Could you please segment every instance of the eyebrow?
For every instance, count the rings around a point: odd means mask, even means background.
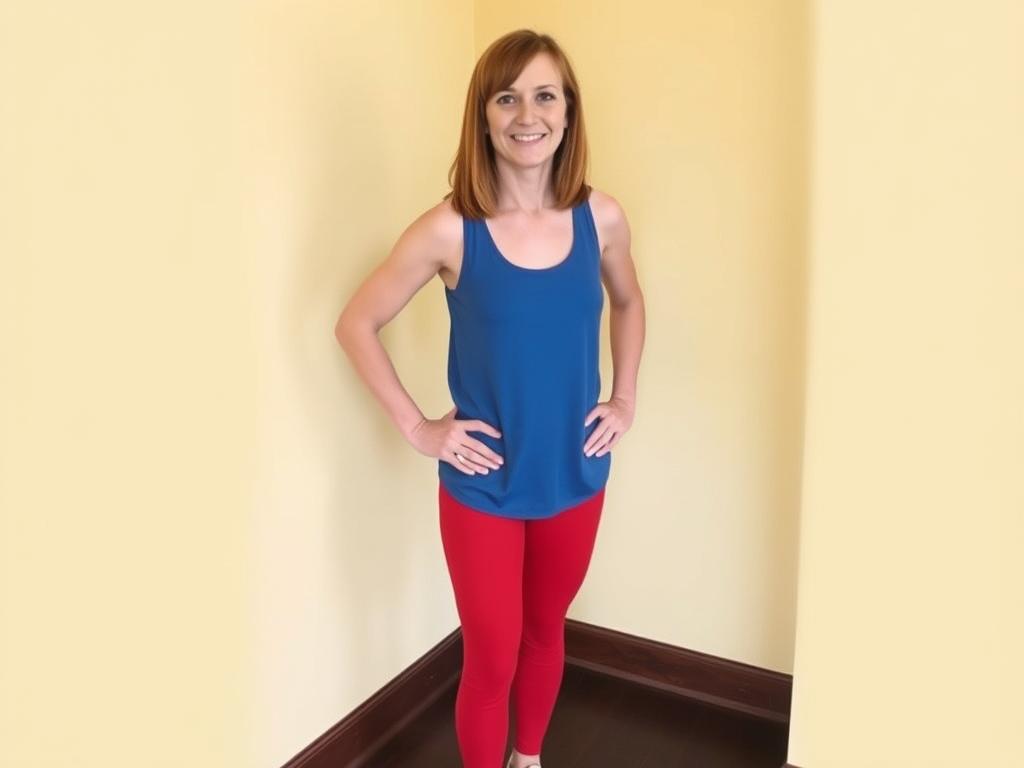
[[[557,88],[557,85],[549,84],[542,85],[538,86],[533,90],[539,90],[543,88]],[[498,91],[498,93],[513,92],[513,93],[518,92],[513,88],[503,89]]]

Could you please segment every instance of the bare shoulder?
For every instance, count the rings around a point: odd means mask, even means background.
[[[435,255],[448,256],[462,248],[462,216],[455,211],[449,199],[445,199],[423,212],[409,227],[407,232],[428,247],[423,252]]]
[[[431,232],[435,246],[436,259],[435,264],[436,273],[443,283],[451,290],[456,285],[461,268],[464,244],[463,239],[463,216],[453,209],[450,198],[442,201],[423,214],[424,226]]]
[[[602,254],[606,252],[610,244],[629,242],[629,227],[625,212],[616,198],[603,191],[592,187],[590,197],[591,208],[600,237]]]
[[[450,198],[443,200],[428,210],[425,215],[431,217],[434,225],[443,237],[452,240],[461,240],[462,234],[462,225],[463,217],[455,211]]]
[[[613,306],[623,307],[637,300],[642,301],[642,295],[631,253],[631,238],[629,226],[624,210],[615,198],[594,188],[591,192],[591,206],[601,242],[601,271],[602,281],[608,292],[610,300]]]
[[[375,330],[387,324],[403,308],[416,292],[437,275],[451,268],[453,261],[461,261],[462,241],[462,219],[446,200],[426,210],[405,228],[386,259],[364,281],[346,306],[339,321],[339,326],[350,324],[367,325]]]
[[[406,260],[417,260],[420,269],[428,270],[430,275],[439,275],[446,284],[453,282],[450,275],[457,274],[460,266],[463,246],[463,217],[452,208],[451,200],[446,198],[423,212],[410,224],[402,235],[396,248],[399,254],[404,254]]]

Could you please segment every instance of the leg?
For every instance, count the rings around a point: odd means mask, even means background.
[[[509,695],[517,661],[522,625],[522,574],[525,521],[496,516],[464,506],[439,486],[439,517],[443,547],[454,591],[463,637],[463,667],[456,698],[455,724],[463,768],[501,768],[508,735]]]
[[[555,705],[564,670],[564,622],[569,607],[582,584],[591,559],[604,499],[603,489],[587,500],[550,518],[526,521],[523,590],[523,634],[518,663],[511,694],[516,716],[515,750],[521,755],[539,756],[543,739]]]

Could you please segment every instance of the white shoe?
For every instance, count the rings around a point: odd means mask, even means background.
[[[513,755],[510,754],[509,758],[506,765],[506,768],[511,768],[513,760]],[[526,766],[526,768],[541,768],[541,765],[537,763],[533,763]]]

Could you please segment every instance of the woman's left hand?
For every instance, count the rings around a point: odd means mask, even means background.
[[[634,418],[634,403],[620,397],[612,397],[608,401],[598,404],[590,412],[585,421],[585,427],[589,426],[595,417],[601,417],[600,424],[589,437],[584,448],[584,452],[588,457],[596,451],[595,456],[599,457],[608,452],[631,426]]]

